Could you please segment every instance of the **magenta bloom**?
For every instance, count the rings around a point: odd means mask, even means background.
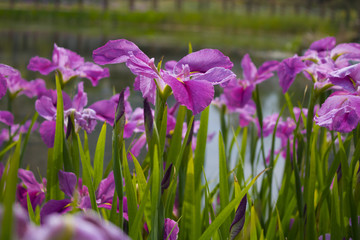
[[[23,125],[18,124],[14,124],[14,119],[13,114],[7,111],[0,111],[0,121],[10,127],[10,136],[9,134],[9,130],[8,128],[4,128],[0,130],[0,146],[5,142],[10,140],[11,139],[13,141],[17,141],[20,133],[22,134],[28,132],[29,128],[31,124],[31,120],[26,121]],[[31,131],[33,131],[37,129],[39,125],[35,122]]]
[[[173,220],[166,218],[164,224],[164,234],[163,239],[165,240],[167,239],[172,240],[176,240],[178,237],[179,230],[178,223]]]
[[[278,69],[279,83],[283,90],[283,93],[287,92],[287,91],[295,79],[296,75],[300,73],[305,68],[305,64],[302,61],[300,57],[296,56],[294,56],[294,57],[283,60],[280,64]]]
[[[242,59],[241,64],[243,71],[243,79],[232,79],[224,88],[224,95],[226,99],[227,104],[226,104],[229,109],[240,109],[244,107],[250,101],[251,97],[256,85],[268,79],[273,76],[273,71],[277,70],[279,63],[276,61],[268,61],[264,63],[257,69],[255,65],[247,53]]]
[[[73,114],[75,123],[75,131],[79,131],[80,128],[84,129],[87,133],[91,133],[94,129],[97,123],[96,113],[93,109],[84,107],[87,105],[87,95],[84,91],[83,82],[78,83],[78,93],[75,95],[73,100],[63,91],[64,114],[65,126],[67,126],[68,115],[69,116]],[[55,90],[48,90],[42,97],[35,102],[35,108],[39,114],[41,116],[47,120],[42,123],[40,129],[40,133],[43,140],[50,149],[53,146],[55,133],[56,119],[56,115],[57,95]]]
[[[6,94],[6,89],[8,89],[11,95],[11,97],[15,97],[19,95],[25,95],[30,98],[36,97],[40,97],[46,89],[45,82],[41,79],[37,79],[29,82],[21,77],[21,75],[19,71],[7,65],[0,64],[0,98]]]
[[[297,75],[301,72],[310,80],[314,82],[314,87],[318,89],[325,88],[325,89],[329,88],[331,84],[336,84],[337,79],[329,81],[329,73],[348,67],[352,63],[349,61],[360,61],[360,44],[354,43],[338,44],[340,45],[335,46],[336,42],[335,38],[331,37],[326,38],[313,42],[310,47],[303,56],[296,56],[283,60],[280,64],[278,72],[280,86],[282,87],[284,93],[287,91]],[[340,84],[346,84],[343,80]]]
[[[358,88],[360,85],[360,63],[357,64],[353,65],[352,65],[329,73],[329,81],[333,84],[337,86],[339,86],[343,89],[349,92],[356,92]]]
[[[329,97],[325,100],[318,112],[318,116],[314,117],[315,122],[320,126],[325,127],[330,130],[341,132],[349,132],[356,128],[360,120],[360,96],[351,94],[346,92],[336,92]]]
[[[47,179],[43,178],[42,183],[38,183],[34,176],[32,172],[27,170],[21,169],[19,169],[18,173],[18,177],[23,181],[17,186],[17,190],[16,193],[17,199],[23,208],[27,210],[27,193],[29,196],[32,207],[35,211],[36,206],[41,206],[45,198],[46,186],[46,180]]]
[[[333,49],[335,47],[336,43],[336,39],[333,37],[325,37],[325,38],[318,40],[314,42],[310,45],[309,49],[314,50],[320,52],[325,51],[329,51]]]
[[[214,89],[212,85],[223,84],[236,76],[230,70],[233,65],[230,60],[219,51],[214,49],[204,49],[187,55],[176,63],[172,61],[171,64],[166,64],[166,70],[157,70],[153,58],[151,59],[145,54],[133,43],[124,39],[118,39],[120,40],[110,41],[106,44],[93,52],[94,61],[99,64],[110,64],[126,62],[127,67],[137,76],[134,85],[136,90],[140,90],[145,98],[150,102],[154,103],[155,98],[156,86],[162,92],[167,84],[170,86],[177,101],[191,110],[196,114],[200,112],[209,105],[214,95]]]
[[[91,82],[93,86],[97,85],[99,80],[109,76],[109,71],[106,67],[104,69],[97,65],[93,63],[89,62],[85,62],[83,58],[76,53],[67,49],[57,46],[55,43],[52,57],[52,61],[38,56],[32,58],[29,63],[28,68],[30,70],[39,72],[43,75],[47,75],[54,70],[58,70],[62,75],[64,83],[68,82],[72,78],[77,76],[83,78],[88,78]]]
[[[46,203],[42,208],[40,214],[42,223],[46,218],[46,217],[52,214],[57,213],[63,214],[71,210],[70,203],[77,199],[76,205],[80,209],[91,209],[91,203],[88,188],[82,184],[82,179],[77,180],[77,178],[75,174],[71,172],[65,172],[60,170],[58,175],[59,177],[59,184],[60,188],[68,198],[61,200],[51,200]],[[113,173],[111,172],[108,177],[102,180],[99,185],[95,193],[96,197],[96,202],[99,208],[111,209],[112,202],[114,193],[115,185]],[[126,198],[123,199],[124,206],[123,211],[124,209],[123,215],[127,220],[127,209]],[[75,194],[78,196],[75,198]]]

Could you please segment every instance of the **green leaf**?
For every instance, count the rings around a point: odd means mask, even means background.
[[[187,130],[185,137],[181,146],[180,150],[177,154],[177,159],[176,157],[175,165],[174,165],[176,170],[178,170],[175,173],[176,180],[179,173],[178,169],[179,170],[180,169],[181,161],[183,158],[184,153],[186,148],[190,133],[191,129],[191,127],[188,127]],[[189,121],[188,126],[192,126],[194,120],[194,116],[192,116]]]
[[[137,201],[133,184],[128,164],[128,162],[125,149],[125,142],[123,145],[123,155],[122,159],[124,176],[125,180],[125,189],[127,198],[128,216],[129,227],[131,228],[137,211]]]
[[[104,123],[101,130],[97,143],[94,158],[94,187],[97,188],[102,179],[103,173],[103,165],[105,149],[106,135],[106,131],[107,125],[105,121]]]
[[[280,218],[280,216],[277,208],[276,207],[277,218],[278,228],[279,232],[278,230],[279,238],[280,240],[284,240],[285,238],[284,239],[284,234],[281,221]]]
[[[16,142],[12,142],[12,143],[6,146],[0,153],[0,157],[1,157],[11,149],[18,143]]]
[[[139,187],[139,198],[141,201],[142,203],[143,199],[143,198],[147,198],[146,203],[146,207],[144,211],[145,219],[146,220],[149,231],[151,231],[151,209],[150,194],[146,194],[146,189],[149,184],[146,181],[146,179],[142,169],[138,161],[134,155],[130,153],[132,157],[134,164],[136,172],[136,176]]]
[[[0,235],[2,240],[9,240],[13,239],[12,234],[13,227],[12,224],[14,223],[13,218],[14,220],[13,211],[13,207],[15,200],[17,183],[18,179],[18,170],[20,162],[21,142],[21,136],[20,134],[18,139],[14,153],[9,159],[10,163],[9,171],[6,178],[5,191],[5,196],[3,204],[4,208],[3,216],[1,226],[2,226],[1,235]]]
[[[207,138],[208,127],[209,111],[209,105],[201,114],[200,123],[200,127],[197,134],[197,139],[195,152],[194,161],[194,166],[195,188],[197,189],[201,183],[201,178],[202,166],[204,165],[206,148]]]
[[[181,237],[184,239],[188,239],[192,238],[196,239],[199,237],[195,235],[196,231],[196,228],[201,226],[195,222],[195,214],[197,214],[195,211],[195,192],[194,169],[194,162],[192,158],[190,157],[188,161],[188,165],[187,167],[185,189],[184,194],[184,198],[182,210],[182,217],[185,219],[180,223],[180,227],[182,230]]]
[[[201,236],[198,240],[206,240],[211,239],[211,238],[216,231],[216,230],[220,228],[220,227],[230,215],[234,210],[236,206],[238,206],[241,200],[249,190],[250,188],[263,173],[269,169],[265,169],[256,176],[241,192],[239,196],[239,198],[235,198],[224,208],[210,225]]]
[[[53,157],[49,160],[52,160],[48,166],[49,170],[47,178],[47,182],[49,198],[47,199],[54,199],[58,200],[62,199],[63,195],[59,187],[58,171],[62,169],[63,163],[63,157],[64,145],[63,147],[64,139],[64,112],[63,99],[61,87],[61,81],[59,74],[56,74],[56,79],[57,101],[56,126],[54,143],[53,152]]]
[[[78,144],[80,153],[80,157],[83,169],[83,178],[84,186],[85,184],[88,188],[91,204],[92,209],[96,212],[99,213],[96,201],[95,190],[94,191],[93,180],[92,182],[90,167],[91,169],[90,159],[88,159],[88,157],[85,153],[82,146],[81,141],[79,136],[77,136],[78,138]]]
[[[317,139],[316,137],[318,132],[318,126],[314,126],[314,132],[312,140],[312,146],[310,160],[310,165],[308,184],[308,189],[304,190],[307,191],[307,207],[306,214],[307,212],[306,233],[306,238],[311,239],[315,239],[317,235],[315,227],[316,223],[315,222],[314,197],[316,178],[316,164],[319,160],[318,157],[318,153],[316,145]]]
[[[158,155],[157,149],[158,150],[157,146],[155,144],[154,150],[154,154],[153,158],[154,164],[153,162],[152,177],[153,178],[151,192],[152,214],[152,222],[151,220],[152,229],[150,233],[151,238],[154,239],[159,239],[160,237],[158,232],[159,224],[158,226],[159,220],[159,212],[160,192],[160,177],[159,172],[160,174],[160,169]]]
[[[257,230],[256,228],[257,216],[254,206],[251,207],[250,221],[251,223],[250,222],[251,227],[250,232],[250,240],[257,240]]]
[[[136,213],[132,226],[130,228],[129,236],[133,239],[137,239],[139,233],[141,233],[142,227],[141,222],[142,224],[142,217],[144,214],[147,204],[148,203],[150,198],[148,196],[150,195],[149,192],[151,184],[151,179],[152,179],[151,177],[149,181],[147,184],[145,190],[144,188],[143,196],[144,196],[141,200],[139,208]]]
[[[297,120],[294,113],[293,109],[294,109],[291,99],[287,91],[284,95],[284,96],[286,100],[287,105],[292,119],[296,122]]]
[[[335,174],[332,191],[331,204],[331,219],[330,229],[331,237],[334,239],[340,239],[344,236],[342,236],[342,231],[340,221],[340,211],[339,196],[338,191],[337,174]]]
[[[219,170],[220,192],[220,206],[222,211],[229,203],[229,195],[230,197],[229,190],[228,169],[227,164],[224,144],[221,132],[219,132]],[[231,222],[230,215],[224,222],[221,228],[222,237],[226,236],[230,228]]]
[[[175,128],[171,138],[170,146],[168,150],[167,161],[168,163],[172,163],[175,164],[176,159],[181,147],[182,133],[184,118],[185,120],[186,107],[182,106],[180,106],[178,111]]]
[[[34,211],[30,200],[29,194],[27,191],[27,207],[30,221],[34,223],[36,222]]]
[[[38,112],[35,112],[34,116],[33,116],[32,120],[25,137],[22,148],[20,158],[20,166],[22,166],[23,159],[25,152],[29,139],[31,132],[36,121],[39,115]]]
[[[165,144],[167,128],[167,124],[161,124],[159,136],[159,152],[161,156],[161,160],[162,158],[163,153],[164,155]],[[165,106],[162,119],[163,123],[167,123],[167,106]]]

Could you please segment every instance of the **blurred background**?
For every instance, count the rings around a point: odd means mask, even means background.
[[[234,61],[234,73],[241,74],[240,60],[245,53],[249,53],[256,66],[267,60],[281,60],[297,53],[301,54],[312,42],[326,36],[335,36],[338,42],[360,42],[360,0],[0,0],[0,62],[19,69],[24,79],[31,80],[40,77],[46,79],[48,88],[54,88],[53,76],[42,76],[38,73],[28,71],[26,67],[31,57],[36,56],[51,58],[54,43],[61,47],[67,48],[78,53],[88,61],[92,61],[92,51],[112,39],[126,38],[134,42],[150,57],[155,57],[156,64],[163,56],[165,60],[178,60],[187,54],[190,42],[194,51],[204,48],[217,48]],[[89,105],[98,100],[109,98],[114,90],[118,92],[125,86],[132,86],[134,75],[123,65],[109,66],[111,78],[101,80],[98,87],[92,88],[89,81],[84,80],[89,99]],[[283,97],[275,77],[260,86],[264,117],[279,110],[283,104]],[[47,155],[45,147],[38,134],[33,134],[27,152],[27,162],[38,162],[33,168],[46,164]],[[20,122],[34,112],[34,100],[29,100],[21,95],[14,103],[15,121]],[[212,108],[210,114],[210,133],[219,131],[219,120],[216,109]],[[294,82],[292,89],[299,89],[292,96],[300,101],[304,94],[303,90],[307,80]],[[135,91],[130,98],[133,108],[142,105],[141,95]],[[211,144],[209,156],[217,156],[217,136]],[[101,124],[99,123],[94,134],[90,139],[90,146],[95,146],[97,137]],[[73,81],[66,90],[74,95],[77,82]],[[206,167],[210,175],[216,174],[217,168]],[[6,99],[0,103],[1,110],[6,110]],[[109,149],[107,158],[111,157],[110,145]],[[110,131],[107,142],[111,141]]]

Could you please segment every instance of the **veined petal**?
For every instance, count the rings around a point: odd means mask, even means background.
[[[96,112],[96,116],[99,120],[104,121],[105,121],[113,126],[117,104],[115,101],[109,100],[102,100],[97,102],[96,102],[88,107],[88,108],[92,109]]]
[[[126,62],[127,67],[131,70],[134,75],[140,75],[145,76],[149,78],[157,78],[159,77],[158,73],[154,64],[154,59],[151,59],[142,52],[138,52],[134,52],[136,53],[131,52],[129,53],[129,57]]]
[[[252,82],[256,79],[255,78],[257,71],[256,67],[253,62],[252,62],[250,57],[249,54],[245,54],[241,62],[241,67],[242,65],[244,79]]]
[[[318,112],[318,116],[314,118],[315,122],[320,126],[328,128],[330,130],[334,130],[340,132],[349,132],[353,130],[358,124],[360,120],[360,96],[348,95],[340,93],[341,94],[334,94],[327,98],[325,102],[322,105]]]
[[[103,46],[94,50],[93,53],[93,58],[95,63],[102,65],[109,64],[122,63],[127,61],[129,57],[129,52],[142,52],[134,43],[125,39],[119,39],[117,40],[111,40],[109,41]]]
[[[48,120],[54,120],[54,119],[56,115],[56,108],[53,103],[52,99],[46,96],[43,96],[35,102],[35,108],[39,115]]]
[[[19,169],[18,174],[18,176],[22,181],[29,191],[41,191],[42,185],[39,183],[38,183],[33,174],[32,171],[27,170],[23,169]]]
[[[258,84],[268,79],[273,76],[273,71],[277,71],[278,70],[279,62],[274,60],[275,61],[268,61],[263,63],[259,68],[256,75],[255,82],[253,83]]]
[[[72,102],[72,107],[79,111],[83,110],[83,109],[87,104],[88,98],[87,100],[87,95],[84,91],[83,81],[78,84],[78,91],[74,98]]]
[[[235,108],[241,108],[245,106],[248,103],[252,96],[252,93],[254,89],[254,85],[249,82],[250,81],[243,80],[238,82],[240,83],[239,84],[232,87],[224,88],[224,94],[227,101],[227,103],[228,107]]]
[[[353,60],[360,57],[360,44],[356,43],[344,43],[338,45],[332,49],[330,54],[331,58],[337,58],[340,56],[347,59],[351,59]]]
[[[134,86],[134,90],[138,90],[141,91],[142,94],[144,98],[145,98],[150,102],[155,105],[156,91],[156,85],[153,79],[142,75],[138,75],[135,79]]]
[[[171,76],[167,74],[164,74],[164,80],[172,89],[175,99],[181,104],[185,106],[192,111],[194,115],[198,114],[208,106],[211,102],[213,98],[214,94],[214,90],[213,86],[210,82],[206,81],[202,81],[196,80],[198,81],[191,80],[182,82]]]
[[[44,121],[41,125],[39,131],[42,139],[47,146],[48,148],[52,148],[54,144],[55,132],[56,125],[56,121]]]
[[[236,78],[236,76],[231,70],[220,67],[215,67],[213,68],[212,68],[205,73],[203,74],[199,74],[195,76],[191,79],[191,81],[198,80],[207,81],[211,83],[213,85],[221,84],[225,84],[231,80]]]
[[[47,202],[45,204],[41,209],[40,214],[41,223],[43,224],[45,219],[50,215],[56,213],[62,214],[67,212],[71,210],[71,207],[68,205],[72,202],[71,201],[70,199],[64,199],[62,200],[50,200]]]
[[[299,57],[295,56],[284,60],[279,64],[278,73],[279,79],[279,83],[283,90],[283,93],[287,92],[287,91],[295,79],[296,75],[302,71],[305,67],[305,65],[301,60]]]
[[[314,42],[310,45],[309,49],[314,50],[319,52],[322,51],[329,51],[335,47],[336,43],[336,38],[334,37],[325,37],[325,38],[318,40]]]
[[[169,60],[171,61],[167,61],[165,64],[165,70],[168,71],[173,71],[174,68],[177,62],[174,60]]]
[[[59,47],[55,44],[54,43],[54,47],[52,59],[54,65],[60,68],[76,69],[77,68],[84,64],[84,58],[79,55],[71,50],[60,47]]]
[[[103,179],[100,183],[97,190],[96,191],[96,198],[98,201],[99,199],[101,204],[105,203],[109,203],[112,202],[113,197],[115,188],[115,184],[113,172],[110,172],[107,178]]]
[[[36,97],[35,96],[39,98],[47,91],[45,81],[42,79],[39,78],[26,83],[28,84],[24,87],[22,92],[20,93],[25,95],[30,98]]]
[[[171,219],[167,218],[166,218],[164,222],[164,234],[163,239],[166,240],[168,238],[170,240],[176,240],[178,237],[179,230],[178,223]]]
[[[110,76],[109,69],[107,68],[103,68],[96,64],[89,62],[84,62],[86,63],[80,66],[80,67],[76,69],[76,71],[80,77],[84,78],[88,78],[91,82],[93,86],[97,86],[99,80]]]
[[[233,67],[233,63],[230,61],[229,57],[225,56],[223,53],[216,49],[204,49],[189,54],[187,55],[179,61],[177,63],[174,68],[174,73],[177,74],[181,73],[183,65],[188,65],[191,72],[199,72],[204,73],[210,69],[216,67],[222,67],[227,69],[231,69]]]
[[[66,196],[71,197],[73,196],[74,191],[76,187],[77,182],[77,178],[75,174],[71,172],[65,172],[61,170],[60,170],[58,174],[59,180],[59,184],[60,190],[64,192]]]
[[[0,122],[4,123],[9,126],[13,125],[14,121],[14,118],[11,112],[5,111],[0,111]]]
[[[36,56],[36,57],[31,58],[29,63],[27,67],[27,69],[33,71],[37,71],[41,73],[43,75],[47,75],[51,72],[55,70],[57,67],[48,59]]]
[[[332,84],[340,86],[347,91],[352,92],[356,92],[357,88],[360,83],[360,63],[358,64],[352,65],[329,73],[329,80]]]

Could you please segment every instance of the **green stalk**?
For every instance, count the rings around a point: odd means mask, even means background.
[[[115,184],[115,188],[119,199],[119,208],[118,221],[114,220],[119,223],[120,228],[123,228],[123,214],[122,216],[123,208],[123,185],[122,164],[122,160],[124,148],[123,147],[123,134],[125,122],[125,118],[124,91],[122,91],[119,98],[119,102],[115,116],[112,137],[112,147],[113,167]],[[116,201],[112,203],[116,205]]]

